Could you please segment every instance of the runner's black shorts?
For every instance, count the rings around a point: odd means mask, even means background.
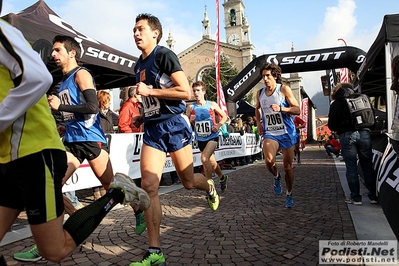
[[[205,148],[208,142],[213,141],[217,143],[216,149],[217,148],[219,147],[219,138],[218,137],[205,141],[197,141],[199,150],[200,150],[202,153]]]
[[[109,149],[107,143],[97,142],[64,142],[65,147],[67,151],[73,154],[79,161],[81,164],[86,158],[88,161],[96,159],[100,154],[101,150],[105,150],[108,154],[109,153]]]
[[[47,149],[40,152],[29,155],[15,160],[5,164],[0,164],[0,206],[2,206],[22,211],[25,209],[29,224],[41,224],[55,219],[62,215],[64,211],[63,197],[62,192],[62,180],[66,172],[67,164],[66,151],[51,149]]]

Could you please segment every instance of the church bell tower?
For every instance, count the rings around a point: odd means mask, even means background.
[[[245,11],[245,7],[242,0],[224,0],[223,6],[224,8],[224,14],[226,38],[227,42],[231,45],[239,46],[246,45],[250,44],[250,27],[244,12]]]
[[[249,64],[252,60],[252,52],[254,49],[250,39],[250,26],[248,22],[247,18],[245,14],[245,7],[242,0],[224,0],[223,6],[224,8],[224,16],[226,39],[227,43],[233,46],[237,46],[242,52],[243,67]]]

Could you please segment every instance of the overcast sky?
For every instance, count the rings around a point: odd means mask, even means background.
[[[381,27],[384,15],[389,14],[399,13],[399,2],[395,0],[296,0],[266,1],[244,0],[245,10],[251,29],[251,40],[255,47],[254,53],[258,56],[264,54],[289,52],[293,43],[295,51],[309,50],[341,46],[343,43],[337,40],[341,38],[346,41],[347,45],[359,48],[367,52]],[[179,53],[201,39],[202,35],[202,22],[206,5],[211,23],[211,32],[214,37],[216,30],[216,1],[206,0],[170,0],[166,1],[108,0],[46,0],[47,5],[63,19],[76,29],[101,42],[135,56],[140,55],[133,42],[132,31],[136,15],[140,13],[151,13],[159,17],[163,25],[164,36],[160,44],[164,45],[170,31],[176,40],[175,52]],[[302,85],[310,97],[321,90],[320,76],[325,74],[324,70],[316,72],[303,72],[299,74],[303,77]],[[4,0],[2,15],[12,12],[17,13],[36,2],[35,0]],[[222,0],[220,0],[221,26],[221,42],[226,40],[224,29]]]

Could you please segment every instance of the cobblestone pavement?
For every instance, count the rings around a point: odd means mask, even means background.
[[[195,190],[180,189],[161,195],[163,214],[161,229],[161,245],[167,260],[167,265],[293,265],[318,265],[319,240],[358,239],[347,206],[344,202],[344,195],[333,159],[326,158],[324,150],[316,146],[307,146],[302,155],[302,163],[299,167],[295,162],[295,177],[293,195],[295,207],[291,209],[285,208],[285,189],[282,195],[277,196],[273,194],[272,187],[273,180],[271,174],[267,172],[263,162],[241,167],[230,173],[227,191],[221,195],[221,201],[218,211],[210,211],[205,198],[205,194]],[[131,207],[124,207],[110,212],[93,234],[67,258],[60,265],[127,265],[131,262],[141,260],[143,254],[148,248],[146,231],[140,237],[134,234],[135,220]],[[58,265],[44,260],[34,263],[23,263],[12,260],[12,253],[28,250],[34,244],[32,237],[1,247],[8,265]],[[280,170],[283,171],[280,156],[276,159]],[[90,202],[86,197],[83,202]]]

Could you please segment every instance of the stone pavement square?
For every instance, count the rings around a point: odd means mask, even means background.
[[[273,178],[266,169],[263,161],[247,166],[237,167],[236,171],[229,173],[228,189],[224,194],[220,193],[221,199],[219,209],[215,212],[210,210],[205,199],[205,193],[195,190],[175,189],[161,196],[163,215],[161,227],[161,246],[169,265],[318,265],[319,240],[357,240],[356,232],[347,206],[344,202],[344,194],[333,159],[326,159],[324,149],[320,149],[316,146],[305,148],[302,154],[302,164],[298,167],[295,161],[293,198],[296,206],[291,209],[285,208],[285,185],[283,181],[283,195],[275,196],[272,189]],[[139,261],[148,247],[146,231],[140,237],[134,234],[135,220],[131,207],[124,207],[112,211],[89,238],[59,265],[128,265],[133,261]],[[23,263],[12,260],[12,253],[29,250],[34,242],[30,237],[1,247],[1,249],[9,265],[58,265],[44,260],[34,263]],[[280,155],[276,160],[280,171],[283,172]],[[218,181],[214,180],[219,190]],[[182,185],[172,185],[176,188]]]

